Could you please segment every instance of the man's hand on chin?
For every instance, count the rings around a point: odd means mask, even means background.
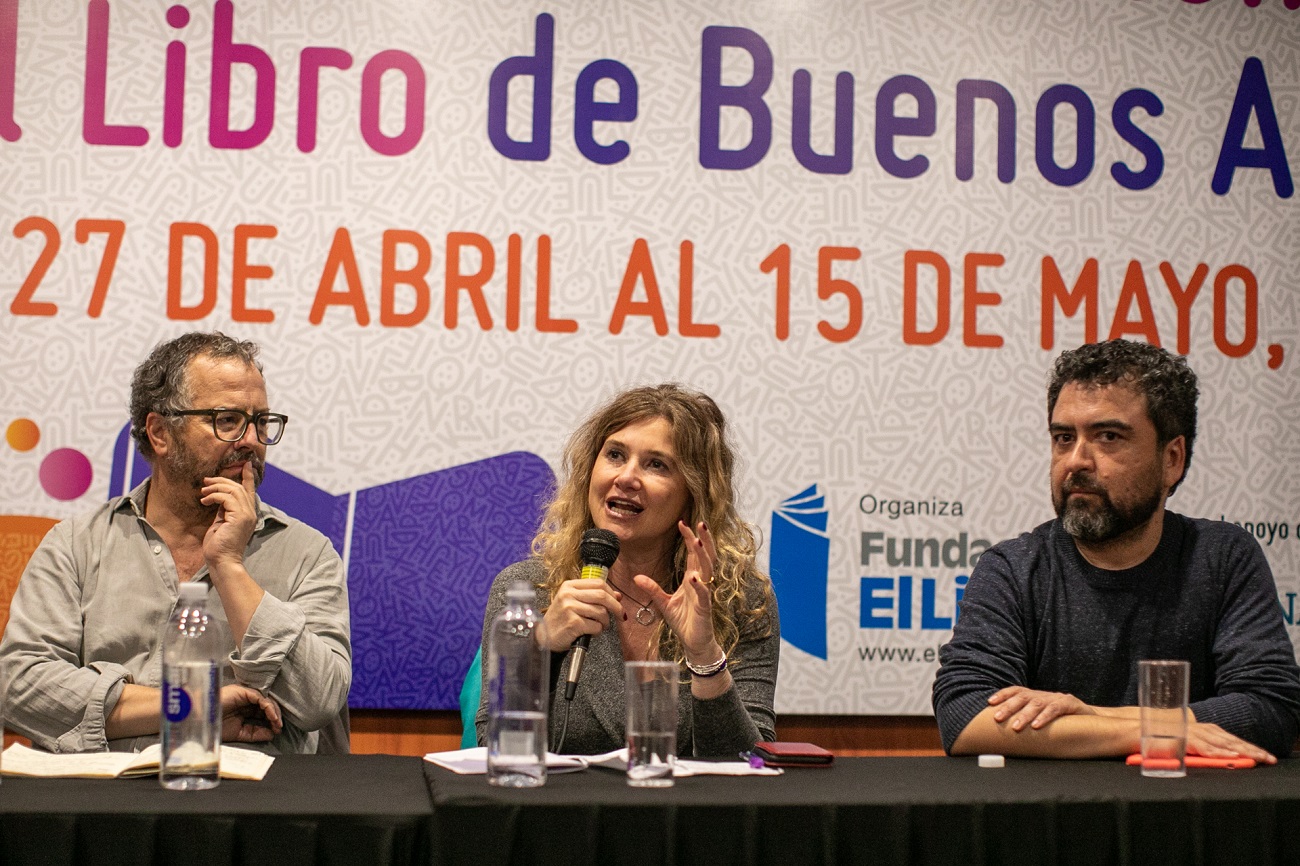
[[[217,514],[205,535],[203,545],[204,554],[210,568],[215,570],[224,564],[242,564],[244,554],[256,524],[255,471],[251,460],[243,463],[239,480],[218,476],[206,477],[200,492],[200,500],[204,505],[217,506]]]

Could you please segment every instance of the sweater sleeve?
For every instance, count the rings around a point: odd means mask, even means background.
[[[1281,757],[1288,756],[1300,730],[1300,669],[1296,665],[1294,648],[1286,632],[1271,571],[1258,543],[1243,534],[1233,533],[1230,543],[1220,546],[1221,560],[1214,565],[1227,575],[1218,626],[1213,641],[1215,695],[1190,704],[1197,721],[1212,723]]]
[[[962,598],[951,641],[939,648],[940,665],[932,689],[932,703],[945,751],[950,752],[955,741],[971,720],[988,705],[988,698],[999,689],[1014,685],[1029,685],[1030,647],[1021,613],[1022,601],[1013,566],[1017,542],[1002,544],[984,553],[976,564]]]
[[[734,757],[739,752],[750,749],[758,741],[772,741],[776,739],[775,728],[774,699],[780,647],[779,620],[774,597],[768,604],[768,625],[771,629],[766,635],[743,638],[729,655],[728,668],[732,677],[733,687],[718,697],[707,700],[692,698],[693,754],[698,757]]]

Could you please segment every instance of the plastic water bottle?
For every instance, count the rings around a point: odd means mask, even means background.
[[[211,627],[206,605],[208,585],[199,581],[180,584],[180,597],[164,631],[162,642],[162,681],[160,781],[163,787],[175,790],[199,790],[218,785],[221,732],[220,694],[221,686],[221,662],[224,652],[217,630]]]
[[[489,630],[484,680],[488,693],[488,714],[487,776],[490,784],[509,787],[535,787],[545,784],[546,774],[545,758],[547,746],[550,654],[543,642],[544,628],[540,614],[536,610],[534,589],[526,583],[518,581],[508,589],[506,606],[493,621]]]

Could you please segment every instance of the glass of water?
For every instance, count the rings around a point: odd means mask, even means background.
[[[637,787],[665,787],[673,785],[673,768],[675,759],[679,681],[679,667],[675,662],[655,661],[651,662],[630,662],[625,665],[627,714],[626,727],[628,750],[628,784]]]
[[[1187,661],[1173,660],[1144,660],[1139,662],[1139,699],[1141,734],[1142,775],[1153,777],[1182,777],[1186,775],[1185,761],[1187,742],[1190,665]]]

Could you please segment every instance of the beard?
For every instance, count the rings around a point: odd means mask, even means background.
[[[215,464],[202,464],[191,449],[186,445],[180,437],[175,437],[173,450],[164,459],[163,465],[168,475],[179,484],[187,484],[197,493],[204,485],[204,478],[218,476],[221,471],[236,463],[247,462],[253,467],[255,488],[261,484],[265,470],[265,461],[261,459],[250,449],[240,449],[228,454]],[[201,511],[215,513],[218,506],[208,506],[198,502],[196,496],[196,505]]]
[[[1058,489],[1053,491],[1053,505],[1064,529],[1077,540],[1094,544],[1110,541],[1149,521],[1161,504],[1162,492],[1158,479],[1140,479],[1150,482],[1145,494],[1130,504],[1116,505],[1105,488],[1089,475],[1078,474],[1068,476]],[[1096,500],[1070,498],[1072,492],[1086,492],[1096,495]]]

